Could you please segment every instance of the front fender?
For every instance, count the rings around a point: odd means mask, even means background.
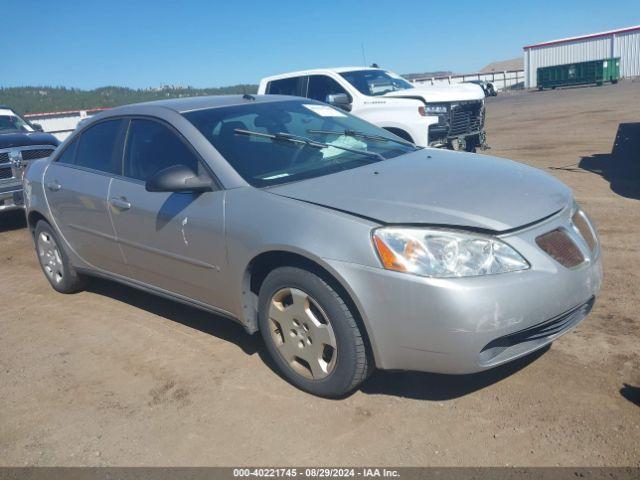
[[[305,258],[326,270],[338,280],[346,290],[350,291],[349,287],[330,264],[328,260],[338,260],[376,267],[379,262],[371,241],[371,230],[379,224],[346,213],[292,199],[250,187],[228,190],[225,207],[225,228],[227,248],[229,282],[226,291],[221,293],[227,309],[243,320],[246,326],[247,314],[244,308],[246,303],[246,272],[253,259],[262,253],[275,251],[291,253]]]
[[[48,158],[32,161],[25,172],[23,179],[23,184],[25,208],[25,212],[28,220],[32,217],[32,213],[37,213],[47,219],[51,218],[44,190],[44,174],[50,162]],[[35,225],[30,225],[28,226],[32,229]]]

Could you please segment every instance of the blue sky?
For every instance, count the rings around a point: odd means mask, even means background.
[[[173,84],[201,87],[258,82],[262,76],[294,70],[325,66],[359,65],[363,63],[362,44],[368,61],[400,73],[445,70],[460,72],[475,71],[490,62],[520,56],[524,44],[640,24],[640,1],[636,0],[607,2],[590,0],[509,2],[476,0],[470,1],[377,1],[300,0],[296,1],[210,0],[157,1],[137,0],[0,0],[0,42],[3,46],[0,62],[0,86],[48,85],[87,88],[109,85],[144,87]]]

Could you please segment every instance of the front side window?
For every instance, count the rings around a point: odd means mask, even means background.
[[[254,103],[194,111],[183,114],[207,139],[236,171],[250,184],[257,187],[263,187],[330,174],[380,161],[400,155],[415,149],[411,144],[406,144],[390,133],[331,106],[308,100],[297,100]]]
[[[149,180],[159,171],[175,165],[185,165],[191,169],[199,175],[199,163],[197,158],[187,145],[182,141],[180,137],[164,124],[154,121],[142,119],[132,119],[129,129],[124,164],[124,176],[145,182]]]
[[[344,72],[339,74],[344,78],[358,90],[363,94],[369,96],[379,96],[390,92],[414,88],[412,84],[395,74],[381,70],[358,70],[356,71]]]
[[[301,86],[303,77],[293,77],[270,81],[265,92],[268,94],[277,94],[281,95],[302,96],[302,90]]]
[[[59,163],[68,164],[75,164],[78,142],[77,138],[67,145],[61,155],[55,160]]]
[[[7,109],[0,109],[0,132],[4,133],[15,132],[33,132],[34,130],[28,123],[17,115],[11,110]]]
[[[325,75],[313,75],[309,77],[307,97],[323,102],[327,102],[327,96],[333,94],[341,94],[339,93],[347,94],[351,98],[347,91],[335,80]]]
[[[121,175],[122,147],[122,139],[124,128],[124,120],[116,119],[101,122],[95,125],[90,127],[80,135],[75,161],[76,165],[98,171],[117,175]]]

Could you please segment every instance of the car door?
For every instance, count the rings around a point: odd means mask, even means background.
[[[62,154],[47,168],[44,178],[46,197],[52,213],[52,217],[62,235],[75,253],[83,260],[95,268],[117,273],[127,273],[122,254],[115,238],[115,233],[108,214],[107,197],[110,183],[114,175],[120,175],[122,166],[122,150],[126,121],[119,119],[101,121],[87,129],[66,146]]]
[[[125,148],[123,177],[113,179],[109,193],[110,210],[117,237],[133,278],[148,285],[220,308],[225,309],[226,301],[217,294],[223,290],[226,259],[223,212],[225,192],[221,190],[209,192],[147,192],[144,184],[159,171],[173,165],[186,165],[201,176],[210,175],[194,149],[169,125],[158,120],[146,118],[132,118],[130,124]]]

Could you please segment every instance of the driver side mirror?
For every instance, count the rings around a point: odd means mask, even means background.
[[[325,103],[329,104],[338,108],[340,108],[346,111],[351,111],[351,102],[347,94],[343,93],[339,93],[335,94],[330,94],[326,96]]]
[[[147,192],[204,192],[213,190],[213,184],[210,178],[201,178],[190,168],[184,165],[175,165],[159,171],[145,183],[145,188]]]
[[[36,131],[40,132],[44,132],[43,128],[40,124],[36,123],[32,123],[31,125]]]

